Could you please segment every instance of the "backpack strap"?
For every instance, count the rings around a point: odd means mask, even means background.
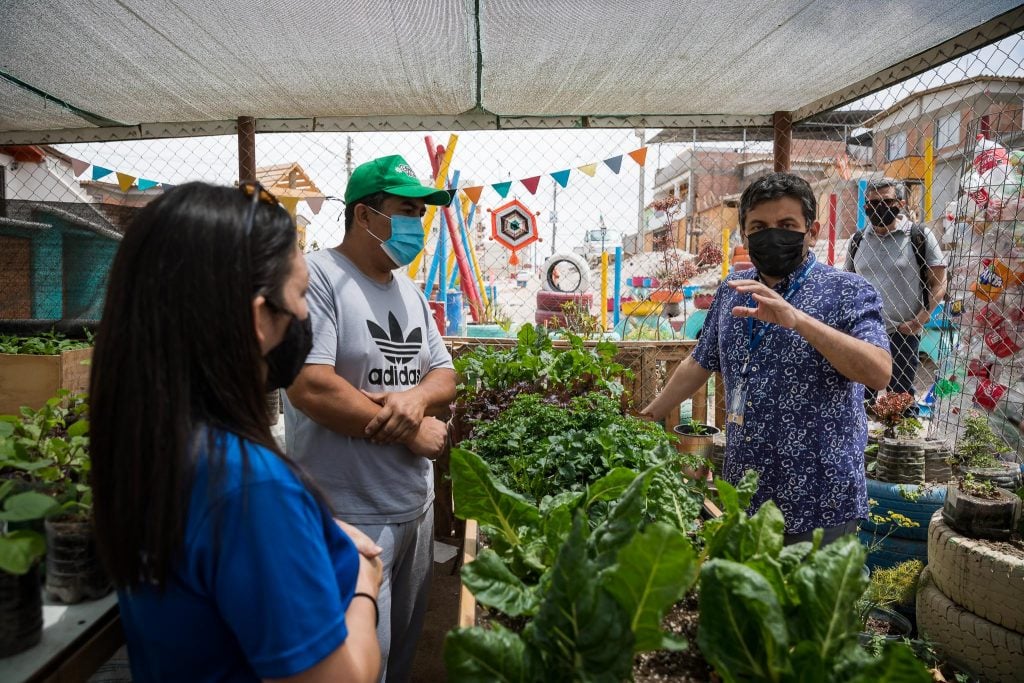
[[[913,247],[915,257],[918,267],[921,284],[921,293],[922,307],[930,313],[929,303],[929,290],[928,286],[930,271],[926,258],[926,253],[927,239],[924,231],[926,228],[918,223],[912,223],[910,234],[911,243]]]
[[[851,238],[850,244],[848,245],[848,249],[852,270],[851,272],[856,272],[855,259],[856,254],[864,235],[863,231],[857,231]]]

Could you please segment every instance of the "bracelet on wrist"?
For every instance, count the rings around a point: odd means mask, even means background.
[[[379,625],[379,611],[378,604],[376,598],[369,594],[365,592],[355,592],[352,598],[362,597],[366,598],[371,601],[374,609],[375,617],[375,627]]]

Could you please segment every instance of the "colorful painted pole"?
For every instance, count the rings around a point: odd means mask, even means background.
[[[602,331],[607,330],[607,312],[608,290],[608,252],[603,250],[601,256],[601,276],[600,299],[600,318]]]
[[[924,219],[929,222],[933,220],[932,201],[932,197],[934,178],[934,155],[933,138],[929,136],[925,138],[925,146],[924,161],[925,165],[924,176]]]
[[[856,225],[858,231],[863,231],[866,225],[866,217],[864,208],[864,204],[866,197],[867,183],[869,182],[865,179],[860,179],[858,182],[857,209],[857,218]]]
[[[623,256],[622,247],[616,247],[615,252],[614,280],[613,323],[617,327],[620,321],[621,284],[622,272],[622,262]]]
[[[835,266],[835,257],[837,217],[837,195],[832,192],[829,196],[828,231],[828,242],[827,265],[831,266]]]
[[[473,218],[474,218],[477,204],[470,202],[468,214],[464,221],[467,236],[471,235],[469,229],[472,225]],[[458,271],[454,267],[454,258],[450,257],[448,261],[448,271],[450,274],[449,287],[453,288],[458,279]],[[481,280],[479,265],[477,262],[476,253],[471,239],[469,239],[469,252],[473,261],[474,269],[477,273],[478,280]],[[464,209],[463,214],[467,214]],[[462,208],[465,209],[465,204]],[[484,297],[489,299],[490,297]]]
[[[455,208],[454,212],[458,218],[459,226],[459,233],[462,239],[463,247],[469,255],[475,276],[479,294],[484,307],[488,307],[488,299],[486,291],[479,267],[476,262],[475,250],[464,220],[460,197],[457,194],[454,200]],[[457,186],[457,180],[452,183],[453,187]],[[454,279],[455,271],[452,274]]]
[[[443,189],[447,177],[448,169],[456,147],[458,136],[450,135],[447,147],[439,164],[435,155],[435,148],[431,136],[426,136],[425,141],[434,176],[434,188]],[[431,205],[427,209],[424,219],[424,238],[429,237],[430,228],[436,212],[436,207]],[[422,253],[413,260],[409,267],[409,277],[415,279],[421,265]]]
[[[727,227],[723,227],[722,236],[722,250],[723,254],[722,271],[722,278],[723,280],[728,276],[729,270],[730,251],[729,247],[730,237],[730,229]]]

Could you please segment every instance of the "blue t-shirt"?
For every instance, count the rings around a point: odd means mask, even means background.
[[[315,665],[342,644],[348,636],[344,616],[355,590],[359,561],[355,546],[281,459],[263,447],[245,441],[249,467],[244,473],[240,438],[226,434],[224,468],[220,483],[211,491],[208,464],[204,456],[199,459],[191,495],[182,556],[163,593],[147,585],[118,593],[133,677],[137,681],[250,681],[297,674]]]
[[[863,458],[867,432],[863,385],[847,379],[797,332],[769,323],[762,341],[749,358],[743,425],[727,422],[724,479],[736,483],[749,468],[759,472],[759,487],[751,505],[753,511],[770,498],[778,505],[785,519],[786,533],[796,534],[867,517],[868,510]],[[878,293],[864,278],[816,262],[812,252],[803,266],[811,268],[804,282],[789,300],[792,305],[833,328],[887,350],[889,346]],[[723,283],[718,289],[693,357],[706,370],[722,373],[728,398],[748,356],[750,336],[746,319],[732,315],[733,306],[754,306],[749,295],[737,292]],[[732,274],[728,280],[757,278],[756,268]],[[773,288],[782,296],[801,269]]]

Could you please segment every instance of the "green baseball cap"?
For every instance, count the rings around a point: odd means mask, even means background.
[[[357,166],[352,173],[345,191],[344,200],[347,205],[376,193],[382,192],[401,197],[419,198],[432,205],[448,206],[451,202],[455,192],[445,190],[441,190],[421,184],[414,171],[402,156],[393,155],[375,159]]]

